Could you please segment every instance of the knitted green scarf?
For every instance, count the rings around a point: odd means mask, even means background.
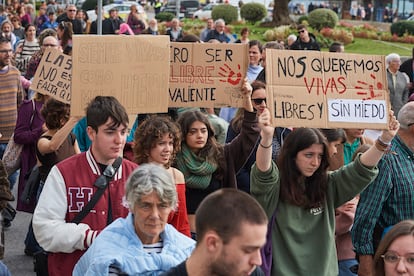
[[[212,175],[216,170],[218,166],[217,165],[199,157],[190,150],[186,144],[182,144],[181,151],[177,154],[176,159],[177,167],[184,175],[186,184],[189,188],[200,189],[204,189],[208,187],[211,181]]]

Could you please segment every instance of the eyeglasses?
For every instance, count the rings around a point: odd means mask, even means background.
[[[406,125],[409,127],[411,126],[414,125],[414,123],[410,123]]]
[[[266,98],[255,98],[257,99],[252,99],[253,102],[257,105],[258,105],[262,104],[263,100],[266,104]]]
[[[3,54],[10,54],[14,51],[11,49],[7,49],[9,50],[0,50],[0,53]]]
[[[407,264],[414,265],[414,253],[408,254],[405,256],[399,256],[398,254],[390,252],[388,252],[383,255],[381,255],[385,262],[390,263],[396,263],[403,259],[405,260]]]
[[[300,30],[299,33],[304,33],[306,31],[304,30]]]
[[[42,44],[42,46],[47,47],[56,47],[59,45],[53,44]]]
[[[67,10],[70,12],[76,12],[76,10]]]

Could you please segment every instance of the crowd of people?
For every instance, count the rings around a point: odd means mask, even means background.
[[[86,13],[71,5],[55,19],[58,13],[56,4],[52,1],[43,7],[35,17],[24,4],[1,10],[12,14],[1,22],[0,49],[0,151],[2,156],[10,139],[22,146],[20,172],[6,170],[7,164],[0,162],[0,208],[5,209],[8,202],[14,200],[10,191],[17,182],[17,211],[34,213],[25,240],[25,254],[34,257],[37,275],[300,275],[392,275],[396,272],[407,275],[414,274],[414,113],[413,74],[414,56],[403,64],[397,54],[391,53],[385,59],[391,107],[387,129],[380,131],[357,129],[329,129],[273,127],[266,94],[266,49],[312,51],[321,51],[318,43],[304,25],[297,25],[297,34],[290,35],[286,41],[270,42],[263,45],[258,40],[249,40],[249,28],[242,28],[238,43],[248,43],[249,67],[239,93],[243,108],[196,108],[170,109],[168,114],[138,114],[129,134],[129,117],[124,107],[113,96],[97,96],[89,102],[84,118],[70,117],[70,106],[28,89],[44,52],[49,47],[71,54],[73,34],[96,33],[96,22],[88,22]],[[137,8],[133,6],[125,24],[113,9],[102,23],[103,33],[136,35],[145,34],[159,35],[155,18],[147,22],[140,17]],[[209,19],[200,37],[183,33],[179,19],[173,19],[166,33],[172,41],[203,43],[227,43],[232,41],[226,33],[225,21]],[[39,186],[28,202],[19,200],[35,165],[39,168]],[[328,51],[335,53],[344,52],[343,44],[333,43]],[[12,220],[3,216],[2,229],[12,227]],[[7,275],[7,269],[0,261],[0,275]]]

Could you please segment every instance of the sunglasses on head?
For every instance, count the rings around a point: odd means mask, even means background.
[[[258,105],[262,104],[263,100],[266,104],[266,98],[255,98],[257,99],[252,99],[253,102],[257,105]]]

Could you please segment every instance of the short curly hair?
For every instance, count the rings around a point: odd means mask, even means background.
[[[41,110],[41,114],[45,120],[46,125],[49,130],[53,130],[61,128],[68,120],[70,116],[70,105],[59,101],[53,98],[49,98],[43,106]]]
[[[165,134],[169,134],[173,141],[173,152],[169,162],[163,166],[170,168],[171,163],[174,159],[176,154],[180,149],[181,139],[181,134],[179,129],[176,123],[171,120],[168,116],[153,115],[148,118],[142,122],[136,130],[134,136],[134,144],[133,151],[136,163],[141,164],[148,163],[151,149],[154,148],[157,142],[162,139]]]

